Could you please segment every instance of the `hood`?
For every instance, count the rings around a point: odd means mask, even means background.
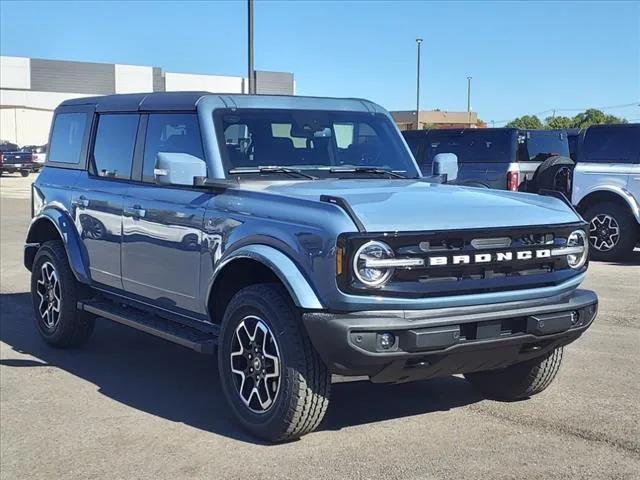
[[[347,180],[334,180],[243,183],[243,187],[281,195],[319,201],[320,195],[331,195],[346,199],[369,232],[444,230],[452,229],[491,228],[517,226],[558,224],[580,221],[579,217],[559,199],[538,195],[489,189],[436,184],[413,180],[387,179],[365,179]]]

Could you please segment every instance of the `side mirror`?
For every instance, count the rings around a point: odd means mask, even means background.
[[[456,180],[458,176],[458,160],[456,155],[452,153],[440,153],[434,156],[432,167],[432,175],[441,175],[445,176],[445,182],[448,182]]]
[[[162,152],[158,152],[156,160],[156,167],[154,170],[154,175],[158,183],[162,185],[179,185],[194,186],[194,177],[206,177],[207,171],[205,162],[201,159],[192,155],[184,153]]]

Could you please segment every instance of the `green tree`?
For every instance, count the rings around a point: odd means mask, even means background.
[[[617,117],[613,115],[608,115],[597,109],[588,109],[584,112],[576,115],[573,119],[573,127],[578,128],[585,128],[593,125],[627,123],[626,119]]]
[[[539,118],[535,115],[525,115],[515,119],[507,124],[506,127],[510,128],[533,129],[542,129],[543,125]]]
[[[545,128],[552,129],[563,129],[572,128],[574,125],[574,119],[569,117],[563,116],[555,116],[553,117],[547,117],[545,120]]]

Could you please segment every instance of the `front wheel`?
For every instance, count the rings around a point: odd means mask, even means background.
[[[301,322],[299,313],[282,287],[272,284],[258,284],[244,288],[233,297],[226,310],[223,318],[218,353],[218,364],[223,392],[232,410],[243,427],[256,436],[271,441],[292,440],[312,431],[320,424],[328,406],[331,375],[313,348]]]
[[[523,399],[539,393],[546,389],[553,381],[560,367],[564,348],[560,347],[543,357],[496,370],[468,373],[464,377],[478,390],[489,397],[500,400],[511,401]]]
[[[94,326],[94,318],[76,309],[77,302],[83,295],[83,287],[75,278],[69,266],[65,249],[60,241],[48,241],[41,246],[36,254],[32,268],[31,277],[31,291],[37,329],[45,341],[52,346],[61,348],[78,346],[86,342],[92,333]]]

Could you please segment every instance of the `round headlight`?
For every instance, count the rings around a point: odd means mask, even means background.
[[[353,261],[353,268],[356,278],[361,282],[370,287],[378,287],[386,283],[393,273],[394,268],[374,267],[367,265],[367,260],[379,260],[392,259],[394,256],[393,250],[387,244],[377,241],[370,241],[359,248],[356,252]]]
[[[567,249],[577,249],[576,253],[567,254],[567,261],[569,266],[574,269],[578,269],[585,265],[588,255],[589,242],[586,233],[582,230],[574,230],[569,236],[567,240]]]

